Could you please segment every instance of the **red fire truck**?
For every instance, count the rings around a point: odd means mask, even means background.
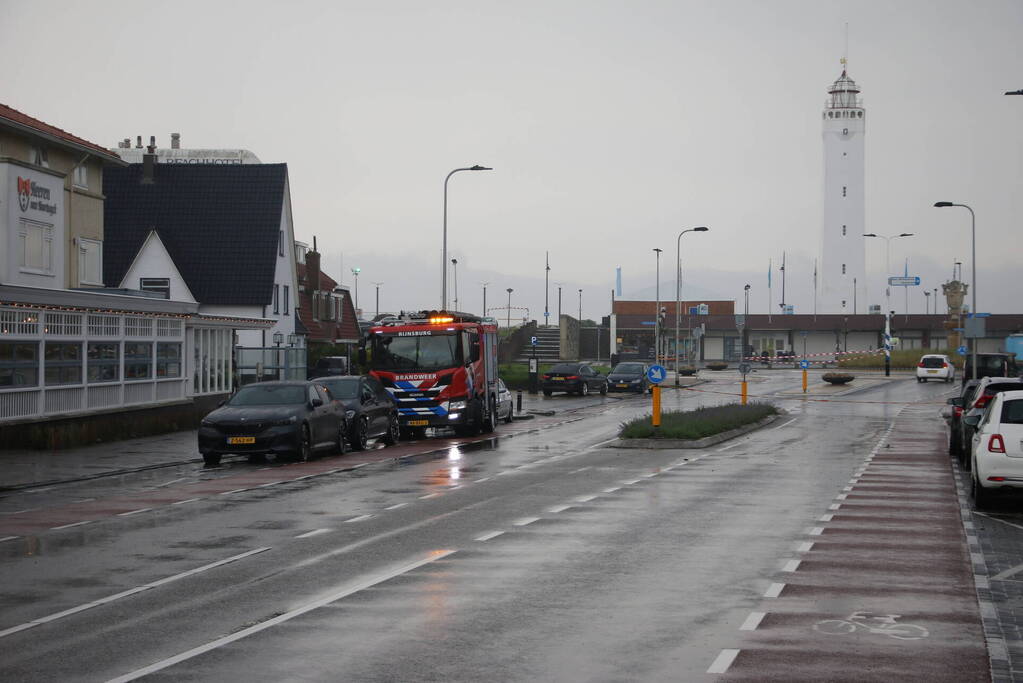
[[[366,340],[370,355],[369,359],[370,373],[381,381],[398,405],[400,427],[407,439],[421,437],[426,427],[451,427],[460,435],[473,435],[494,430],[496,423],[497,388],[497,327],[494,321],[463,313],[439,311],[424,311],[405,315],[394,320],[369,329]]]

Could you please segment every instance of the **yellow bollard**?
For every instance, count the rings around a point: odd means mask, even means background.
[[[747,405],[748,391],[748,384],[744,379],[741,384],[741,405]]]
[[[808,373],[806,369],[802,370],[802,389],[803,393],[807,393],[808,379]]]
[[[660,385],[655,384],[652,390],[653,405],[652,416],[652,427],[659,427],[661,423],[660,391]]]

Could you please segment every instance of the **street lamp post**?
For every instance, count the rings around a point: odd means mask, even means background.
[[[490,282],[484,282],[480,283],[482,287],[483,301],[482,314],[485,318],[487,316],[486,299],[486,289]]]
[[[546,252],[545,269],[545,298],[544,321],[545,327],[549,325],[549,275],[550,271],[549,258],[549,251]],[[560,326],[560,319],[559,324]]]
[[[710,229],[704,226],[700,226],[691,229],[687,229],[680,232],[677,238],[676,249],[676,279],[675,334],[675,386],[679,387],[679,361],[680,357],[679,346],[680,324],[681,292],[681,271],[680,248],[680,241],[683,235],[688,232],[705,232]],[[747,284],[747,310],[748,308],[748,291],[749,287]]]
[[[511,300],[511,295],[514,289],[509,287],[507,290],[508,296],[507,315],[506,326],[510,327],[510,322]]]
[[[925,301],[925,315],[930,314],[930,308],[929,304],[931,292],[927,290],[924,291]]]
[[[557,286],[558,290],[558,320],[560,326],[560,320],[562,313],[562,287],[564,283],[560,282],[552,283]]]
[[[890,319],[891,315],[890,304],[890,285],[887,280],[891,273],[890,266],[890,244],[892,239],[913,236],[913,233],[903,233],[896,235],[888,236],[878,235],[874,233],[867,233],[862,236],[884,239],[886,242],[886,268],[885,293],[886,297],[885,320],[885,376],[890,376],[890,361],[891,341]]]
[[[658,359],[660,348],[659,342],[660,336],[660,310],[659,287],[659,259],[662,249],[658,248],[652,248],[656,255],[656,277],[655,290],[656,294],[655,313],[654,356],[654,364],[658,363]]]
[[[582,297],[583,289],[580,288],[578,291],[579,299],[579,317],[580,325],[581,327],[582,317]]]
[[[453,268],[453,287],[454,295],[453,299],[454,303],[454,310],[459,310],[458,298],[457,279],[457,265],[458,263],[457,258],[452,258],[451,261]]]
[[[379,308],[379,290],[381,285],[385,283],[382,282],[375,282],[371,283],[375,286],[375,310],[376,308],[375,316],[378,317],[380,313]]]
[[[748,354],[748,339],[749,321],[748,317],[749,301],[749,294],[751,287],[750,283],[744,286],[744,294],[745,298],[744,307],[744,323],[741,342],[742,346],[741,355],[742,360],[745,361]]]
[[[956,207],[960,207],[965,208],[970,211],[971,217],[971,244],[972,254],[971,277],[971,287],[972,291],[971,302],[971,314],[975,317],[977,313],[976,296],[976,252],[975,229],[975,214],[972,208],[967,205],[963,204],[942,201],[934,204],[935,208]],[[976,374],[977,370],[976,365],[977,343],[975,337],[971,343],[972,369],[972,375],[971,379],[976,379]]]
[[[448,182],[452,175],[458,172],[465,171],[486,171],[493,170],[492,168],[475,165],[471,167],[457,168],[448,173],[444,182],[443,205],[443,227],[442,250],[442,280],[441,303],[441,310],[447,310],[447,264],[448,260],[447,251],[447,194]]]
[[[357,312],[359,310],[358,297],[358,276],[362,269],[358,267],[353,267],[351,271],[354,277],[354,305]]]

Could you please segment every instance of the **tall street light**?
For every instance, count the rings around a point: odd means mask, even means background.
[[[930,304],[929,306],[931,292],[928,290],[924,290],[925,302],[925,315],[930,314]]]
[[[744,323],[741,342],[742,346],[741,358],[745,361],[748,354],[748,337],[749,321],[748,317],[749,299],[749,292],[751,288],[751,284],[746,284],[744,287],[745,302],[744,303]]]
[[[485,317],[487,316],[486,299],[486,288],[491,283],[487,282],[480,283],[482,287],[483,301],[482,315]]]
[[[513,291],[513,288],[507,288],[508,298],[507,313],[507,317],[506,326],[510,327],[510,322],[511,300],[511,295]]]
[[[353,267],[351,271],[354,277],[354,305],[357,312],[359,310],[358,297],[358,276],[362,269],[358,267]]]
[[[681,296],[681,271],[680,248],[680,240],[685,233],[692,232],[705,232],[710,229],[704,226],[701,226],[681,231],[677,237],[676,254],[676,295],[675,318],[675,386],[679,387],[679,375],[678,371],[680,355],[679,350],[680,318]]]
[[[545,277],[545,298],[544,321],[544,325],[545,327],[549,325],[549,274],[551,269],[549,263],[549,250],[546,254]],[[560,326],[560,319],[559,324]]]
[[[890,376],[890,353],[891,349],[890,318],[892,312],[890,308],[890,285],[887,279],[891,275],[890,262],[890,245],[892,239],[912,236],[914,233],[903,233],[896,235],[888,236],[878,235],[874,233],[866,233],[862,236],[883,239],[886,241],[886,267],[885,294],[886,298],[885,321],[885,376]]]
[[[479,165],[475,165],[471,167],[457,168],[448,173],[444,182],[443,205],[443,224],[442,257],[442,280],[441,303],[441,310],[447,310],[447,265],[448,261],[447,250],[447,194],[448,182],[452,175],[458,172],[465,171],[488,171],[493,169]]]
[[[654,357],[654,364],[658,363],[660,347],[659,343],[660,335],[660,310],[659,287],[659,260],[662,249],[658,248],[652,248],[656,255],[656,281],[655,286],[656,295],[655,312]]]
[[[582,297],[583,289],[578,289],[579,301],[579,321],[581,327],[582,317]]]
[[[970,211],[971,217],[971,244],[972,254],[971,277],[971,287],[972,291],[971,300],[971,313],[975,316],[977,312],[976,295],[976,259],[975,236],[975,214],[972,208],[967,205],[957,203],[941,201],[934,204],[935,208],[958,207],[965,208]],[[976,364],[977,344],[975,338],[971,344],[972,349],[971,353],[972,357],[972,375],[971,379],[976,379]]]
[[[376,309],[375,316],[378,317],[380,313],[379,308],[379,290],[381,285],[385,283],[382,282],[375,282],[371,283],[375,286],[375,299]]]
[[[454,307],[455,311],[459,310],[458,298],[457,279],[457,265],[458,263],[457,258],[452,258],[451,261],[453,268],[453,275]]]
[[[560,327],[560,320],[562,313],[562,286],[565,284],[562,282],[554,282],[553,285],[557,286],[558,290],[558,323]]]

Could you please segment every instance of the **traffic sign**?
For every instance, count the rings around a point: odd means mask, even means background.
[[[805,359],[804,359],[800,361],[800,368],[805,370],[810,368],[810,361]]]
[[[745,325],[745,314],[735,314],[735,324],[738,330],[742,330]]]
[[[743,362],[739,364],[738,368],[741,374],[745,375],[750,372],[751,366],[748,362]]]
[[[963,356],[967,355],[968,351],[968,347],[964,345],[960,345],[956,350],[958,354]]]
[[[887,278],[890,286],[916,286],[920,285],[921,279],[917,276],[895,276]]]
[[[976,313],[968,313],[967,316],[969,318],[979,318],[990,317],[991,313],[981,312]]]
[[[659,384],[666,379],[667,371],[662,365],[651,365],[647,372],[647,379],[654,384]]]
[[[537,336],[531,336],[531,345],[533,346],[537,346],[538,342],[538,340]]]

